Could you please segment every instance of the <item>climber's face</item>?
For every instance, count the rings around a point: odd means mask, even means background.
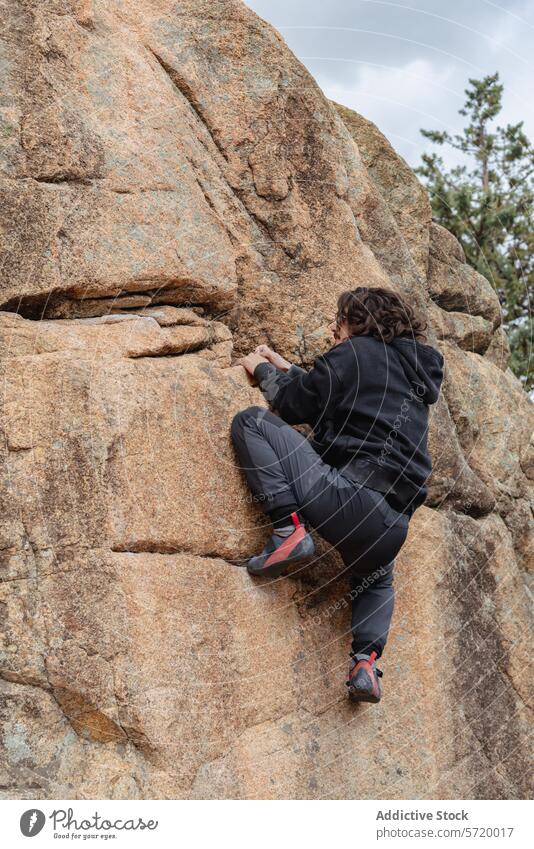
[[[329,326],[329,329],[332,333],[334,338],[334,346],[342,342],[350,336],[347,320],[338,314]]]

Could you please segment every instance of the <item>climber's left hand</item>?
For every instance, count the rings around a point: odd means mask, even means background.
[[[258,364],[270,362],[266,358],[253,352],[240,359],[236,361],[236,365],[242,365],[251,376],[253,377],[254,371]]]

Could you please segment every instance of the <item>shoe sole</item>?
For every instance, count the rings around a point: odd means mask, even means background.
[[[354,702],[361,702],[378,703],[381,698],[368,693],[367,691],[361,691],[353,689],[349,689],[349,699]]]
[[[279,577],[287,567],[297,564],[307,562],[312,559],[315,553],[293,559],[287,560],[279,564],[273,564],[270,566],[265,567],[258,570],[250,570],[247,566],[247,570],[250,575],[257,577]]]

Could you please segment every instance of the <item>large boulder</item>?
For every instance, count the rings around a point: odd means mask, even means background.
[[[0,275],[0,498],[2,796],[34,798],[523,798],[528,796],[528,647],[527,564],[532,562],[529,501],[532,481],[531,406],[509,369],[497,298],[485,280],[468,267],[457,240],[430,220],[429,201],[413,174],[373,124],[327,99],[275,30],[237,0],[27,1],[3,0],[0,187],[3,254]],[[386,696],[380,705],[353,708],[343,695],[350,620],[347,578],[337,554],[319,542],[315,563],[275,582],[252,581],[237,562],[263,545],[270,528],[248,492],[228,431],[235,411],[265,401],[233,357],[264,341],[304,366],[329,345],[327,329],[340,290],[359,283],[391,286],[410,297],[430,323],[430,338],[445,354],[446,376],[442,397],[432,412],[430,441],[434,464],[427,505],[416,513],[396,568],[397,609],[383,663]]]

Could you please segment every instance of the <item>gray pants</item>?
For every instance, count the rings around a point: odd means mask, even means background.
[[[255,500],[267,514],[274,508],[297,504],[304,519],[330,544],[338,550],[350,575],[352,606],[352,651],[368,653],[373,650],[380,656],[387,640],[394,604],[393,571],[395,557],[406,539],[409,519],[392,508],[381,494],[347,478],[337,469],[324,462],[304,436],[270,411],[258,406],[251,406],[234,416],[231,431],[239,461]]]

